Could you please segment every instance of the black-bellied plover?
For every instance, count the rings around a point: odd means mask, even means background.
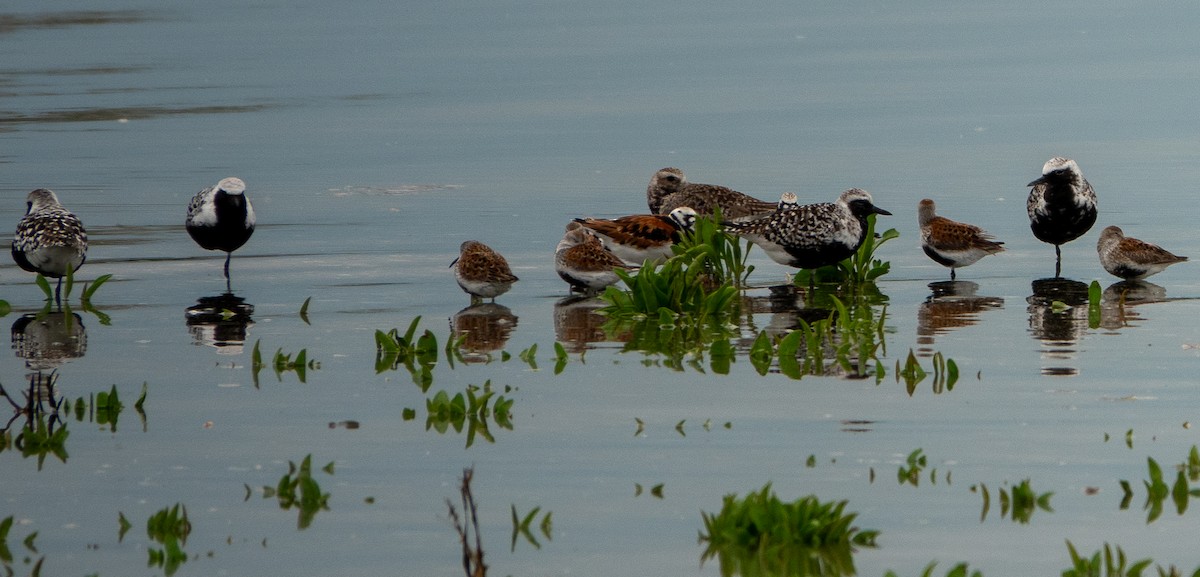
[[[1186,261],[1187,257],[1175,255],[1157,245],[1124,235],[1122,229],[1116,226],[1108,226],[1101,232],[1097,245],[1099,259],[1104,269],[1115,276],[1128,280],[1142,279],[1160,272],[1170,265]]]
[[[254,232],[256,222],[254,210],[245,193],[245,184],[240,178],[230,177],[221,180],[217,185],[206,188],[195,195],[190,201],[185,224],[187,232],[199,246],[207,250],[219,250],[228,253],[224,266],[224,277],[229,280],[229,265],[232,252],[244,245]]]
[[[668,214],[674,209],[686,206],[694,209],[698,215],[709,216],[713,214],[715,208],[719,208],[723,219],[732,220],[740,220],[767,214],[775,209],[775,203],[763,201],[723,186],[693,183],[688,182],[682,171],[677,168],[669,167],[661,169],[654,174],[647,188],[647,199],[650,212],[654,214]]]
[[[579,222],[567,223],[565,234],[556,247],[555,256],[555,268],[558,276],[571,285],[572,290],[592,295],[620,280],[614,270],[631,268],[603,245],[601,241]]]
[[[61,278],[76,270],[85,262],[88,243],[86,232],[79,218],[64,207],[53,192],[47,189],[37,189],[27,195],[27,212],[18,223],[12,243],[12,256],[17,265],[27,271],[58,279],[55,295],[56,303],[61,303]]]
[[[854,254],[865,239],[868,228],[867,217],[872,214],[890,215],[891,213],[874,205],[870,194],[861,189],[853,188],[842,192],[837,202],[798,205],[796,195],[790,192],[784,193],[775,212],[766,217],[744,222],[726,222],[730,231],[758,245],[773,260],[784,265],[805,269],[814,269],[839,262]]]
[[[456,281],[463,290],[472,296],[471,303],[480,303],[484,297],[492,299],[507,292],[518,279],[512,272],[505,258],[483,243],[471,239],[460,244],[460,256],[449,265],[454,268]]]
[[[919,202],[918,217],[923,251],[934,261],[949,268],[951,281],[956,278],[955,269],[973,264],[985,256],[1004,251],[1003,242],[994,241],[993,237],[977,226],[952,220],[937,215],[934,200],[924,199]]]
[[[671,211],[669,215],[633,215],[612,219],[579,218],[575,219],[599,238],[609,250],[626,263],[635,266],[640,266],[645,263],[658,264],[673,256],[672,246],[680,240],[681,234],[692,229],[697,217],[696,211],[689,207],[680,207]]]
[[[1097,218],[1097,199],[1093,188],[1083,176],[1075,160],[1062,157],[1053,157],[1044,164],[1041,177],[1027,184],[1032,187],[1027,202],[1027,210],[1033,235],[1040,240],[1055,246],[1056,258],[1055,276],[1061,276],[1061,244],[1077,239],[1091,229]]]

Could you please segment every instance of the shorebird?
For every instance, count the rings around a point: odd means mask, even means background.
[[[53,192],[47,189],[37,189],[27,195],[27,212],[18,223],[12,243],[12,256],[18,266],[27,271],[58,279],[55,295],[55,302],[61,304],[61,291],[62,277],[78,269],[85,262],[88,243],[86,232],[79,218],[64,207]]]
[[[1156,245],[1134,238],[1125,236],[1118,226],[1108,226],[1101,232],[1097,245],[1097,249],[1100,261],[1104,269],[1115,276],[1128,280],[1142,279],[1160,272],[1170,265],[1189,260],[1185,257],[1176,255]]]
[[[951,281],[956,278],[955,268],[973,264],[985,256],[1004,251],[1003,242],[996,241],[980,227],[955,221],[936,215],[936,206],[932,199],[924,199],[919,202],[918,218],[921,234],[921,243],[924,253],[936,262],[951,269]]]
[[[677,168],[670,167],[661,169],[654,174],[647,188],[647,199],[650,212],[654,214],[668,214],[676,208],[687,206],[695,210],[698,215],[712,215],[715,208],[719,208],[723,219],[732,220],[739,220],[767,214],[775,209],[775,203],[763,201],[723,186],[693,183],[688,182],[682,171]]]
[[[555,269],[559,276],[572,286],[572,290],[593,295],[606,287],[620,281],[614,269],[627,269],[631,268],[604,246],[601,241],[579,222],[570,222],[566,227],[565,234],[556,247],[555,256]]]
[[[679,241],[682,234],[691,230],[697,217],[696,211],[689,207],[680,207],[673,210],[667,215],[633,215],[612,219],[579,218],[575,220],[599,238],[610,251],[627,264],[640,267],[643,263],[658,264],[674,255],[671,247]]]
[[[192,198],[188,207],[185,225],[187,231],[194,241],[206,250],[220,250],[228,253],[224,266],[224,277],[229,280],[229,266],[232,253],[243,245],[253,235],[256,220],[253,208],[245,193],[245,184],[240,178],[230,177],[221,180],[217,185],[203,189]]]
[[[842,192],[836,203],[824,203],[798,205],[796,194],[789,192],[783,193],[776,211],[765,217],[745,222],[725,222],[730,231],[755,243],[775,262],[788,266],[806,269],[814,269],[839,262],[854,254],[862,243],[867,233],[867,217],[872,214],[891,215],[891,213],[874,205],[870,194],[861,189],[853,188]]]
[[[454,268],[456,281],[463,290],[472,296],[471,301],[474,305],[482,302],[482,298],[491,298],[493,303],[496,297],[507,292],[518,279],[512,272],[505,258],[495,251],[481,242],[470,240],[461,244],[459,257],[450,263],[450,267]]]
[[[1033,235],[1040,240],[1054,245],[1056,254],[1056,278],[1061,272],[1061,244],[1077,239],[1091,229],[1097,218],[1097,199],[1093,188],[1083,176],[1075,160],[1062,157],[1053,157],[1044,164],[1041,177],[1027,184],[1032,187],[1027,202],[1027,210]]]

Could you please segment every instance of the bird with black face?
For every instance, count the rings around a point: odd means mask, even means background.
[[[218,250],[226,252],[227,256],[224,266],[224,277],[229,280],[229,265],[232,252],[244,245],[254,232],[256,222],[254,210],[245,193],[246,185],[240,178],[230,177],[221,180],[217,185],[203,189],[192,198],[187,211],[185,226],[191,238],[205,250]]]
[[[1027,202],[1027,211],[1032,232],[1037,239],[1055,246],[1056,259],[1055,276],[1061,276],[1061,245],[1074,240],[1087,233],[1097,220],[1097,199],[1095,191],[1082,174],[1077,163],[1071,159],[1063,157],[1053,157],[1044,164],[1041,177],[1026,185],[1032,187]]]

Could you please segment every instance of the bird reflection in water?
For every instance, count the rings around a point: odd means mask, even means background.
[[[1054,361],[1069,361],[1076,356],[1076,341],[1082,337],[1088,328],[1088,285],[1082,282],[1060,277],[1039,279],[1032,282],[1032,295],[1027,298],[1030,331],[1034,337],[1042,342],[1041,355],[1046,359]],[[1078,368],[1066,366],[1049,366],[1042,369],[1042,374],[1056,376],[1073,376],[1078,374]],[[1066,306],[1058,306],[1056,302]]]
[[[254,306],[245,302],[243,298],[236,296],[231,291],[219,295],[199,298],[196,304],[187,308],[185,312],[185,321],[195,345],[210,346],[217,348],[218,354],[240,354],[243,350],[249,328],[254,324],[252,318]]]
[[[592,348],[594,343],[613,342],[628,342],[631,332],[623,329],[613,336],[603,327],[610,319],[595,312],[608,304],[599,298],[582,296],[570,296],[555,302],[553,316],[556,339],[570,353],[581,353]]]
[[[747,315],[748,332],[755,336],[762,330],[772,337],[784,336],[791,331],[802,328],[801,320],[809,324],[829,317],[833,310],[833,305],[829,298],[833,293],[819,289],[808,294],[807,301],[803,297],[806,293],[792,284],[786,284],[768,287],[769,294],[763,296],[743,296],[743,310]],[[770,313],[768,324],[761,329],[756,326],[753,315]],[[754,339],[752,335],[744,344],[747,350]]]
[[[928,285],[931,293],[921,305],[918,311],[917,341],[918,345],[917,355],[923,357],[931,357],[934,352],[932,348],[936,336],[947,333],[952,330],[977,324],[981,313],[990,310],[1003,308],[1004,299],[999,297],[977,296],[979,286],[976,282],[952,280],[933,282]]]
[[[1131,326],[1136,326],[1136,322],[1142,320],[1141,315],[1132,308],[1136,305],[1167,301],[1166,291],[1164,287],[1142,280],[1124,280],[1109,285],[1103,292],[1101,302],[1101,312],[1100,327],[1113,330]]]
[[[17,356],[25,360],[26,367],[38,371],[55,369],[67,361],[84,356],[87,346],[86,330],[79,315],[66,311],[23,314],[11,327],[12,346]]]
[[[455,314],[450,320],[450,327],[454,339],[461,339],[459,349],[463,354],[463,361],[469,363],[486,362],[490,360],[490,353],[504,347],[517,324],[518,318],[508,307],[495,303],[480,303],[466,307]]]

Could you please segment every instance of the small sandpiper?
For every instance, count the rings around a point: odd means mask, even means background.
[[[669,167],[656,171],[647,188],[647,199],[650,212],[654,214],[668,214],[676,208],[687,206],[695,210],[698,215],[711,216],[716,208],[720,208],[722,219],[731,220],[739,220],[765,215],[775,210],[775,203],[763,201],[723,186],[693,183],[688,182],[682,171],[677,168]]]
[[[1126,280],[1139,280],[1158,273],[1170,265],[1186,261],[1187,257],[1175,255],[1157,245],[1124,235],[1122,229],[1116,226],[1108,226],[1101,232],[1097,245],[1098,256],[1103,267],[1109,273]]]
[[[601,241],[579,222],[570,222],[566,227],[566,231],[555,252],[555,269],[559,276],[571,285],[572,289],[590,296],[620,280],[614,269],[631,269],[621,259],[604,247]]]
[[[935,262],[950,268],[951,280],[956,278],[955,269],[973,264],[985,256],[1004,251],[1003,242],[994,241],[993,237],[977,226],[952,220],[936,215],[936,206],[932,199],[924,199],[919,202],[918,218],[921,234],[921,244],[924,252]]]
[[[1055,245],[1056,259],[1056,278],[1061,272],[1061,244],[1077,239],[1091,229],[1097,218],[1097,198],[1093,188],[1083,176],[1075,160],[1062,157],[1053,157],[1044,164],[1041,177],[1027,184],[1032,187],[1027,202],[1027,211],[1032,232],[1037,239]]]
[[[256,220],[253,208],[245,193],[246,184],[240,179],[233,176],[221,180],[217,185],[203,189],[192,198],[188,207],[185,226],[188,233],[198,245],[207,250],[219,250],[228,253],[224,266],[224,277],[229,280],[229,265],[232,252],[244,245],[254,232]]]
[[[784,265],[806,269],[814,269],[842,261],[855,253],[864,240],[868,230],[867,217],[872,214],[891,215],[891,213],[874,205],[870,194],[861,189],[853,188],[843,192],[836,203],[824,203],[798,205],[796,194],[789,192],[783,193],[776,211],[766,217],[745,222],[725,222],[728,229],[760,246],[772,260]]]
[[[12,257],[18,266],[27,271],[58,279],[55,295],[56,303],[61,303],[61,278],[76,270],[85,262],[88,243],[86,232],[79,218],[64,207],[53,192],[47,189],[37,189],[27,195],[27,214],[19,220],[12,243]]]
[[[672,246],[680,240],[682,234],[692,230],[697,216],[696,211],[689,207],[680,207],[671,211],[669,215],[633,215],[612,219],[578,218],[574,221],[581,224],[599,238],[610,251],[627,264],[634,266],[641,266],[645,263],[656,265],[673,256]]]
[[[494,302],[494,298],[507,292],[518,279],[512,272],[505,258],[483,243],[469,239],[461,244],[459,257],[453,260],[450,265],[454,270],[456,280],[460,287],[471,296],[472,304],[482,303],[482,298],[490,298]]]

